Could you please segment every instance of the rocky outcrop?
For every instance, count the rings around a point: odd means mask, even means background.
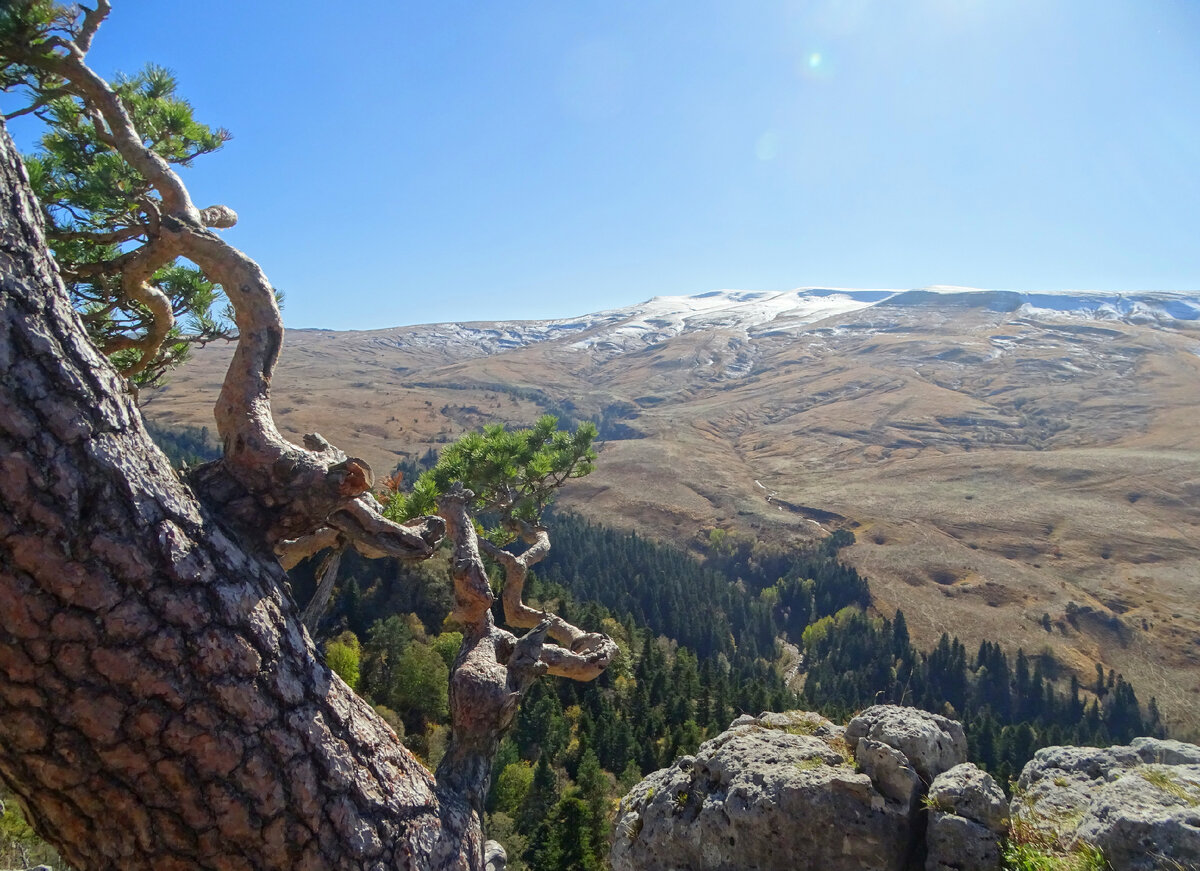
[[[1026,851],[1038,867],[1082,867],[1084,859],[1102,860],[1111,871],[1175,871],[1200,869],[1200,746],[1141,737],[1128,746],[1102,748],[1054,747],[1040,750],[1024,770],[1010,803],[991,776],[966,761],[966,739],[959,723],[911,708],[876,706],[853,718],[845,729],[809,711],[740,716],[727,731],[639,783],[620,803],[611,853],[613,871],[925,871],[1000,871],[1003,850]]]
[[[1008,830],[1009,812],[1007,799],[992,777],[971,764],[960,764],[937,776],[931,784],[926,802],[929,812],[926,834],[926,871],[994,871],[1001,866],[1001,842]]]
[[[808,711],[737,718],[729,730],[702,745],[695,757],[686,756],[642,781],[621,801],[611,854],[614,871],[689,869],[787,869],[791,871],[900,871],[919,866],[925,837],[922,801],[927,782],[955,766],[965,769],[966,744],[959,724],[918,710],[880,706],[866,711],[845,729]],[[989,807],[990,797],[967,795],[980,778],[968,777],[958,779],[962,808]]]
[[[863,739],[891,747],[903,754],[925,783],[930,783],[939,774],[967,760],[967,741],[961,724],[944,717],[909,708],[889,705],[878,705],[870,708],[853,718],[846,728],[845,739],[852,744]]]
[[[1173,871],[1200,867],[1200,747],[1175,741],[1138,738],[1130,745],[1105,748],[1057,747],[1041,749],[1022,771],[1011,805],[1014,831],[1070,850],[1084,844],[1098,848],[1115,871]]]
[[[508,859],[507,853],[502,845],[498,842],[494,840],[489,840],[485,842],[484,851],[484,860],[485,866],[484,871],[506,871]]]

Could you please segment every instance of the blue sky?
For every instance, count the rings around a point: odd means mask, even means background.
[[[364,329],[430,321],[571,316],[666,294],[692,294],[719,288],[783,289],[803,285],[894,287],[953,284],[1020,289],[1200,289],[1200,4],[1191,0],[850,0],[635,2],[289,2],[118,0],[96,41],[91,60],[105,74],[155,61],[174,69],[201,120],[231,129],[235,139],[186,175],[199,204],[228,203],[242,218],[227,237],[256,258],[287,296],[286,325]]]

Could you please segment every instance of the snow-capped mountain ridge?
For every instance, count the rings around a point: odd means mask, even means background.
[[[923,304],[985,308],[994,311],[1027,314],[1077,316],[1100,319],[1139,320],[1200,320],[1200,292],[1186,293],[1158,292],[1040,291],[1030,292],[941,287],[916,289],[896,294],[885,301],[890,305],[919,305]]]
[[[718,290],[685,296],[659,296],[631,306],[556,320],[442,323],[387,329],[363,334],[369,344],[385,347],[434,346],[470,356],[487,355],[544,342],[560,342],[573,350],[604,356],[651,346],[686,332],[703,330],[724,332],[748,340],[758,335],[795,333],[818,321],[878,307],[876,314],[885,316],[888,308],[923,306],[978,309],[1029,317],[1104,320],[1163,324],[1200,321],[1200,292],[1012,291],[940,286],[908,290],[807,287],[784,291]]]

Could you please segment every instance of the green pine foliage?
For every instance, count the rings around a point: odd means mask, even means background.
[[[1007,785],[1040,747],[1062,744],[1105,746],[1114,743],[1127,743],[1136,736],[1165,734],[1153,698],[1143,711],[1132,685],[1111,671],[1096,692],[1085,691],[1073,677],[1066,687],[1058,687],[1047,675],[1054,662],[1018,651],[1012,663],[997,643],[984,641],[972,657],[958,639],[943,635],[934,649],[921,654],[909,642],[901,611],[894,621],[858,613],[839,614],[831,621],[821,620],[805,631],[804,644],[807,669],[804,697],[812,707],[837,718],[875,703],[910,704],[960,720],[968,733],[971,759]]]
[[[797,640],[811,617],[830,615],[847,606],[868,607],[870,599],[866,581],[831,555],[825,544],[809,553],[753,546],[742,540],[729,551],[716,551],[701,562],[684,550],[656,543],[637,535],[604,528],[568,514],[554,514],[554,548],[537,573],[551,587],[559,587],[581,601],[594,600],[615,614],[628,614],[636,624],[673,639],[704,657],[722,654],[728,659],[738,655],[741,661],[775,660],[777,639],[791,635]],[[778,588],[778,598],[760,595],[769,587]]]
[[[35,152],[24,157],[31,185],[42,207],[48,241],[74,303],[92,339],[123,371],[141,362],[141,350],[129,345],[146,334],[153,320],[149,310],[126,294],[121,284],[125,265],[158,232],[161,198],[147,180],[120,156],[79,99],[69,94],[55,77],[10,59],[20,54],[4,47],[50,46],[55,35],[74,36],[79,26],[79,7],[42,1],[4,5],[0,10],[0,89],[25,95],[26,113],[39,119],[46,129]],[[149,65],[134,75],[118,74],[111,83],[146,147],[175,167],[189,167],[197,157],[216,152],[231,138],[228,131],[196,121],[191,105],[179,95],[176,77],[163,66]],[[148,282],[168,297],[176,321],[164,345],[131,376],[135,386],[157,383],[169,369],[184,361],[193,346],[235,334],[222,289],[191,264],[175,258],[155,271]]]
[[[526,760],[517,760],[503,766],[496,777],[491,791],[490,800],[491,809],[495,812],[504,813],[513,817],[524,804],[533,785],[534,771],[531,763]]]
[[[489,534],[498,543],[506,543],[515,537],[514,522],[538,524],[558,488],[568,480],[585,476],[594,469],[595,452],[592,447],[596,434],[595,425],[583,423],[572,433],[559,429],[557,417],[545,414],[531,428],[511,430],[500,424],[485,427],[482,432],[468,433],[444,450],[435,465],[417,477],[410,492],[396,492],[389,501],[386,513],[395,520],[403,520],[436,512],[437,498],[456,483],[461,483],[474,493],[473,510],[497,522]]]
[[[325,660],[329,667],[352,689],[357,689],[360,680],[361,646],[357,636],[352,632],[348,630],[341,633],[338,637],[327,642],[325,646]]]

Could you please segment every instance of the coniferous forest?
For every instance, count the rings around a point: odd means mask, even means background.
[[[541,870],[603,868],[613,804],[640,778],[724,730],[738,714],[801,708],[820,711],[838,722],[877,702],[913,705],[958,719],[966,726],[972,759],[1007,784],[1039,747],[1063,743],[1107,745],[1162,732],[1154,700],[1142,705],[1124,678],[1098,667],[1094,681],[1059,680],[1054,662],[1020,650],[1011,656],[990,640],[970,652],[957,638],[943,636],[933,650],[919,651],[910,640],[902,611],[890,618],[872,613],[868,581],[838,560],[838,550],[854,540],[842,530],[807,551],[791,551],[716,530],[702,543],[703,557],[559,512],[550,519],[555,545],[527,586],[528,599],[617,639],[622,655],[597,681],[586,683],[543,678],[528,694],[496,760],[488,806],[489,834],[506,845],[512,866]],[[444,560],[409,566],[371,563],[346,556],[338,598],[321,628],[327,660],[368,698],[419,755],[436,765],[446,741],[447,677],[461,638],[444,621],[450,607]],[[303,567],[292,574],[297,599],[306,597],[312,581]]]
[[[639,779],[719,733],[739,714],[804,707],[843,722],[856,711],[878,703],[912,705],[960,720],[967,731],[971,759],[1007,785],[1040,747],[1058,744],[1106,745],[1164,733],[1154,699],[1141,705],[1131,684],[1097,664],[1094,679],[1061,678],[1056,661],[1019,650],[1012,656],[991,640],[969,652],[959,639],[943,635],[933,650],[921,651],[911,642],[902,610],[890,618],[872,612],[869,582],[837,558],[855,537],[842,529],[807,550],[798,551],[715,528],[696,545],[700,554],[586,521],[572,513],[554,512],[548,518],[555,545],[527,582],[527,597],[583,627],[606,632],[619,642],[621,658],[593,683],[543,678],[528,693],[496,759],[488,805],[489,835],[506,844],[513,869],[602,869],[614,804]],[[462,638],[446,621],[452,605],[446,555],[418,564],[363,560],[350,551],[344,556],[337,598],[316,634],[327,660],[431,766],[437,764],[448,738],[448,677]],[[194,465],[214,457],[217,450],[206,430],[153,428],[153,435],[176,465]],[[294,597],[302,603],[313,594],[312,562],[291,572]],[[397,471],[410,481],[438,460],[433,451]]]
[[[801,552],[717,529],[697,543],[699,554],[589,522],[568,512],[549,516],[555,546],[527,583],[527,597],[585,628],[604,631],[617,641],[622,655],[598,680],[588,683],[542,678],[527,694],[495,760],[487,817],[489,836],[506,844],[512,869],[598,869],[604,867],[614,803],[638,780],[719,733],[739,714],[805,708],[843,722],[856,711],[880,702],[911,705],[959,719],[967,730],[971,759],[1007,784],[1042,745],[1124,743],[1139,735],[1163,735],[1154,699],[1142,705],[1129,682],[1097,665],[1094,679],[1060,678],[1057,662],[1019,650],[1012,656],[991,640],[969,652],[961,641],[944,635],[932,650],[919,651],[911,641],[902,611],[889,618],[872,612],[869,582],[837,559],[839,550],[855,539],[844,529]],[[351,551],[344,556],[336,598],[316,634],[327,661],[433,767],[448,740],[448,677],[462,638],[446,621],[452,605],[446,552],[422,564],[362,560]],[[216,452],[207,432],[154,429],[154,435],[176,464],[195,465]],[[41,856],[42,847],[10,806],[5,815],[4,844],[14,856]],[[301,603],[313,593],[313,560],[291,572],[292,594]],[[409,479],[436,460],[432,454],[413,466]]]

